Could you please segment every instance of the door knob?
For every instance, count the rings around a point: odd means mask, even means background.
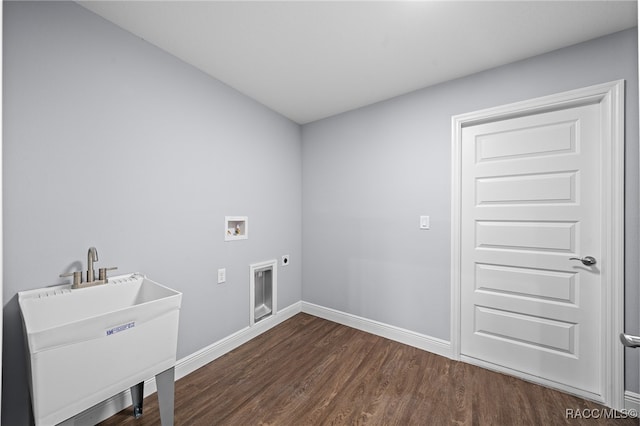
[[[591,266],[596,264],[596,260],[594,257],[590,256],[587,256],[583,258],[577,258],[573,257],[569,259],[572,260],[578,260],[582,262],[585,266]]]
[[[633,348],[640,347],[640,336],[635,336],[622,333],[620,335],[620,339],[622,343],[624,346]]]

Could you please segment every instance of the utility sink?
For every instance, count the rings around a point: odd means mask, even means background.
[[[153,376],[173,368],[175,364],[179,315],[182,294],[155,282],[140,274],[114,276],[105,284],[89,288],[71,289],[71,284],[26,291],[18,293],[28,349],[31,378],[30,386],[34,416],[37,425],[51,425],[59,423]]]

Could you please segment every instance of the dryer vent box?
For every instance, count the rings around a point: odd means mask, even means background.
[[[277,261],[272,261],[251,265],[250,288],[250,326],[276,313],[277,268]]]

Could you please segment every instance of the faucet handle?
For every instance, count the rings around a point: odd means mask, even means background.
[[[70,272],[61,274],[59,277],[63,278],[64,277],[69,277],[73,276],[73,286],[76,287],[82,283],[82,276],[83,272],[81,271],[73,271],[75,272]]]
[[[106,282],[108,282],[107,275],[107,271],[114,270],[118,269],[116,268],[118,267],[111,267],[107,268],[99,268],[99,275],[98,280]]]

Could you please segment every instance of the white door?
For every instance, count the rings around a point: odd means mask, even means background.
[[[601,255],[601,212],[602,198],[600,180],[601,128],[598,103],[550,112],[538,113],[462,128],[460,307],[460,354],[465,356],[578,390],[580,394],[602,395],[603,295],[600,265]],[[595,265],[585,265],[580,259],[589,256],[596,260]]]

